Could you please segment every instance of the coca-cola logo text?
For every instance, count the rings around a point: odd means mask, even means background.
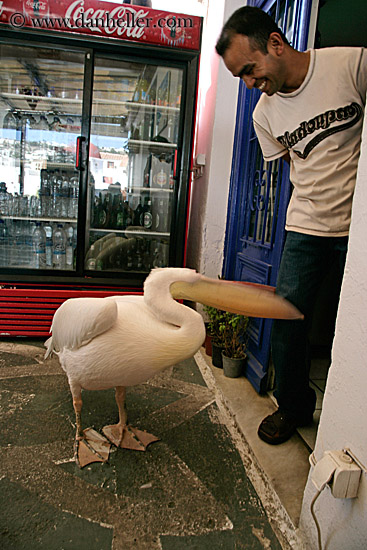
[[[76,0],[67,9],[65,15],[65,19],[70,22],[70,26],[79,28],[83,27],[87,27],[96,32],[102,32],[102,28],[106,34],[111,34],[115,33],[119,35],[126,33],[127,36],[138,39],[144,36],[145,28],[150,26],[152,18],[148,16],[149,12],[142,9],[137,10],[127,6],[118,6],[110,11],[91,8],[85,9],[84,4],[84,0]]]

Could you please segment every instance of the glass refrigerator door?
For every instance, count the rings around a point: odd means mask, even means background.
[[[81,132],[82,98],[84,71],[84,53],[57,49],[0,45],[0,220],[0,267],[31,269],[73,270],[75,266],[79,185],[79,174],[75,169],[75,156],[76,138]]]
[[[169,261],[170,232],[175,183],[175,164],[177,156],[179,120],[183,71],[177,68],[146,64],[123,62],[97,57],[95,61],[93,94],[91,135],[89,157],[90,176],[89,181],[89,203],[87,224],[85,266],[86,270],[97,270],[119,272],[147,272],[153,267],[166,267]]]

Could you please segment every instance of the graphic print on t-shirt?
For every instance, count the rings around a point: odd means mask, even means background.
[[[358,103],[354,102],[349,105],[333,110],[329,110],[312,118],[308,121],[302,122],[296,130],[290,133],[287,131],[282,136],[278,136],[277,139],[281,144],[289,150],[308,135],[312,134],[320,129],[324,130],[309,141],[305,147],[303,152],[294,149],[294,152],[299,158],[306,159],[310,152],[323,140],[335,133],[342,131],[355,125],[361,119],[363,112],[361,107]],[[347,123],[330,126],[334,123],[350,119]]]

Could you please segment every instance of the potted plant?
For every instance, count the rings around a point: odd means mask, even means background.
[[[209,306],[204,306],[204,310],[208,316],[209,320],[207,327],[208,334],[211,340],[212,352],[212,361],[213,365],[217,367],[222,368],[222,351],[223,347],[221,343],[221,322],[225,313],[225,312],[217,309],[217,308]]]
[[[219,324],[220,340],[222,348],[222,356],[224,375],[232,378],[240,376],[243,370],[247,357],[247,331],[249,322],[249,318],[245,316],[227,312],[222,312]]]

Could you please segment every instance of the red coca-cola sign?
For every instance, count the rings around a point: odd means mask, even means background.
[[[166,12],[128,4],[107,2],[99,0],[0,0],[0,22],[16,30],[23,28],[31,28],[38,32],[47,31],[55,31],[71,33],[92,35],[98,37],[119,39],[149,44],[168,46],[181,49],[200,50],[202,17]]]

